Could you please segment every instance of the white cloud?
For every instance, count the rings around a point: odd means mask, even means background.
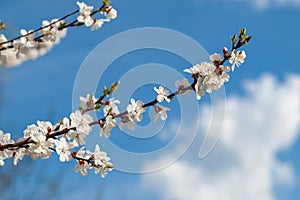
[[[287,7],[300,7],[300,0],[216,0],[214,1],[223,2],[239,2],[252,4],[253,6],[259,10],[263,10],[267,9],[271,7],[280,7],[278,8]],[[196,0],[194,1],[201,2],[206,1],[204,0]]]
[[[264,9],[268,8],[272,6],[281,7],[289,7],[300,6],[300,0],[247,0],[254,4],[254,6],[258,8],[259,9]]]
[[[294,143],[300,131],[300,76],[288,76],[284,82],[280,82],[270,75],[266,75],[257,80],[245,83],[245,96],[231,96],[227,98],[226,109],[227,114],[224,126],[223,134],[215,148],[207,158],[200,160],[197,157],[201,141],[195,141],[190,150],[186,153],[184,157],[165,169],[155,173],[143,175],[142,184],[145,189],[156,193],[163,199],[182,200],[180,199],[199,200],[241,200],[239,199],[250,200],[256,199],[263,200],[271,200],[275,199],[273,191],[274,184],[293,184],[294,180],[293,166],[289,163],[282,163],[276,156],[279,151],[290,148]],[[203,114],[200,118],[203,123],[202,127],[204,130],[209,122],[210,109],[208,105],[202,108]],[[157,162],[162,159],[158,157]]]

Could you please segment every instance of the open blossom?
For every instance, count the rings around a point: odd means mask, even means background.
[[[52,131],[53,127],[52,123],[48,121],[44,122],[45,121],[37,121],[37,124],[40,131],[45,134],[48,134]]]
[[[118,125],[120,130],[123,131],[126,126],[129,130],[134,131],[135,129],[135,123],[136,125],[137,121],[130,121],[129,117],[127,116],[123,116],[120,124]]]
[[[103,109],[104,115],[105,116],[109,115],[107,114],[112,114],[116,115],[120,113],[118,109],[117,103],[118,104],[120,104],[120,101],[116,99],[112,98],[110,98],[108,102],[106,104]]]
[[[142,119],[142,113],[146,111],[145,110],[143,107],[144,103],[141,101],[140,100],[136,101],[132,98],[131,100],[131,104],[128,105],[126,111],[127,109],[129,120],[133,122],[140,122]]]
[[[95,164],[94,168],[95,174],[98,174],[100,172],[101,177],[104,178],[107,174],[107,169],[108,171],[112,170],[113,166],[113,164],[109,162],[110,160],[111,159],[107,156],[106,152],[100,151],[100,149],[99,145],[96,145],[94,153],[92,154],[94,158],[94,164]]]
[[[110,133],[112,129],[116,126],[116,119],[114,119],[112,115],[108,115],[105,119],[105,123],[101,126],[100,132],[100,136],[102,136],[104,134],[106,138],[109,138],[110,137]]]
[[[49,149],[53,147],[53,139],[47,139],[47,134],[51,132],[52,126],[53,125],[49,122],[43,122],[39,121],[37,122],[38,126],[35,125],[31,125],[27,127],[28,128],[24,130],[24,135],[25,139],[29,137],[35,142],[29,145],[28,151],[31,155],[32,159],[36,160],[37,158],[41,157],[42,159],[46,159],[50,157],[51,153],[53,152]]]
[[[76,147],[78,147],[80,143],[80,145],[85,145],[86,143],[85,138],[87,137],[88,133],[86,132],[82,132],[71,130],[67,133],[67,138],[69,139],[73,139],[73,145]]]
[[[20,38],[20,43],[28,47],[34,47],[35,45],[34,37],[34,33],[33,30],[28,31],[28,33],[25,29],[21,29],[20,32],[23,37]]]
[[[71,121],[71,125],[72,127],[76,127],[76,130],[70,130],[67,135],[68,139],[69,138],[75,139],[73,141],[74,146],[78,146],[78,143],[82,145],[86,144],[85,139],[86,137],[92,130],[91,126],[88,124],[92,122],[92,117],[87,113],[82,114],[80,111],[76,111],[76,112],[71,114],[70,117]]]
[[[39,31],[40,34],[43,35],[42,40],[45,41],[49,41],[54,42],[59,38],[61,33],[65,31],[66,30],[59,30],[61,24],[65,23],[65,21],[58,21],[58,19],[52,19],[51,22],[47,21],[48,20],[43,20],[42,23],[42,27],[46,27],[40,30]]]
[[[92,94],[89,94],[85,97],[80,97],[80,103],[81,101],[80,110],[81,111],[83,112],[89,110],[93,110],[98,99]]]
[[[187,88],[191,85],[190,84],[189,81],[185,78],[181,81],[179,81],[179,80],[175,82],[175,85],[178,89],[180,94],[182,95],[186,93],[189,97],[190,94],[189,89],[184,89]]]
[[[31,158],[34,160],[35,160],[40,157],[43,159],[46,159],[50,157],[51,153],[52,153],[50,148],[54,147],[53,146],[53,141],[54,140],[50,139],[47,140],[46,136],[40,133],[37,134],[32,134],[34,135],[30,138],[34,141],[33,145],[32,143],[28,149],[28,150],[31,154]]]
[[[197,64],[191,67],[192,68],[184,69],[183,71],[188,73],[195,74],[199,74],[200,70],[199,72],[200,68],[200,66],[201,65]]]
[[[88,133],[92,130],[91,126],[89,125],[92,121],[93,120],[90,114],[86,113],[82,114],[79,110],[76,111],[70,115],[71,122],[71,126],[76,127],[76,131]]]
[[[5,133],[1,130],[0,131],[0,143],[1,145],[10,144],[14,142],[12,139],[11,141],[11,137],[10,133],[3,134]],[[7,149],[5,149],[0,151],[0,166],[3,166],[4,164],[4,160],[13,156],[13,152]]]
[[[167,107],[162,106],[154,105],[154,108],[156,113],[153,118],[155,122],[156,120],[157,122],[157,120],[160,115],[161,120],[166,120],[168,116],[167,115],[167,111],[170,111],[171,109]]]
[[[115,9],[111,6],[110,5],[107,9],[106,7],[105,13],[107,22],[108,22],[116,18],[117,16],[117,10]]]
[[[15,54],[16,57],[20,59],[22,59],[22,57],[26,57],[26,56],[30,57],[32,56],[31,53],[32,53],[31,49],[36,46],[36,43],[34,39],[34,34],[33,30],[28,31],[28,33],[25,29],[21,29],[20,32],[22,36],[22,37],[13,41],[13,48],[16,53]]]
[[[7,42],[8,41],[5,35],[4,34],[0,34],[0,45],[1,43],[0,48],[1,48],[9,46],[9,43],[1,44],[2,43]]]
[[[202,62],[199,67],[199,74],[202,76],[206,76],[210,75],[214,73],[216,69],[216,67],[213,63],[207,62]]]
[[[184,72],[187,72],[193,74],[200,74],[201,76],[205,76],[209,75],[215,71],[216,70],[216,66],[212,63],[208,62],[202,62],[201,64],[197,64],[194,66],[188,69],[185,69]]]
[[[56,148],[55,146],[56,153],[60,156],[59,158],[61,162],[70,161],[72,159],[71,152],[69,150],[73,148],[74,148],[74,144],[70,142],[67,142],[65,138],[63,137],[61,137],[60,140],[55,140],[55,142]]]
[[[221,54],[213,53],[215,54],[210,55],[210,59],[213,63],[217,62],[221,62],[223,59]]]
[[[232,65],[232,71],[234,71],[236,65],[238,68],[243,62],[244,64],[244,61],[246,57],[245,51],[235,51],[237,52],[232,52],[229,61]]]
[[[25,155],[26,153],[27,155],[27,150],[25,148],[22,148],[18,149],[18,150],[14,152],[14,157],[13,164],[16,165],[17,165],[19,160],[22,160]]]
[[[88,169],[92,168],[91,167],[88,163],[88,162],[81,160],[79,160],[77,165],[74,167],[74,171],[77,172],[79,171],[83,176],[87,176],[88,172]],[[74,155],[79,158],[85,159],[89,159],[90,156],[88,155],[86,155],[86,152],[83,146],[78,152],[73,152],[73,156]]]
[[[65,129],[71,128],[71,123],[70,119],[69,119],[65,117],[56,125],[56,127],[59,126],[59,129],[57,130],[61,131]]]
[[[203,80],[203,84],[205,87],[206,88],[206,92],[210,93],[214,90],[216,90],[220,89],[222,85],[217,75],[217,74],[213,73],[215,74],[212,74],[208,76],[206,76]]]
[[[97,30],[102,27],[102,26],[104,23],[105,22],[101,19],[97,20],[95,20],[91,28],[92,31]]]
[[[203,88],[203,78],[201,77],[199,77],[195,86],[196,97],[198,101],[199,100],[200,100],[203,95],[204,97],[205,92]]]
[[[169,91],[165,89],[163,88],[165,87],[159,86],[159,88],[154,87],[155,92],[158,94],[156,98],[157,101],[159,102],[163,102],[165,100],[169,103],[171,101],[168,97],[169,93]]]
[[[220,81],[221,85],[222,85],[226,82],[228,82],[230,77],[229,74],[226,73],[230,71],[230,67],[228,66],[226,66],[220,65],[219,68],[221,70],[221,74],[218,75],[218,77]]]
[[[88,27],[93,25],[94,21],[92,17],[91,16],[91,11],[93,10],[93,6],[88,6],[83,2],[77,2],[77,4],[79,7],[79,12],[80,14],[77,18],[78,22],[82,22],[83,23]]]

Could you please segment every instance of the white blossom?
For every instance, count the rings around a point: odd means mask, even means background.
[[[101,19],[97,19],[99,20],[96,20],[93,24],[91,28],[92,31],[97,30],[102,27],[102,26],[104,23],[105,22]]]
[[[142,119],[142,113],[146,111],[145,110],[143,107],[144,103],[141,101],[140,100],[136,101],[132,98],[131,100],[131,104],[128,105],[126,111],[127,109],[129,120],[133,122],[140,122]]]
[[[82,114],[80,111],[76,111],[76,112],[71,114],[70,116],[71,122],[71,126],[76,128],[76,130],[70,130],[67,135],[68,138],[71,138],[75,140],[73,142],[75,146],[78,146],[78,143],[82,145],[84,145],[86,136],[90,133],[92,129],[90,125],[89,125],[92,121],[92,117],[87,113]]]
[[[86,138],[88,134],[84,132],[74,131],[75,130],[70,130],[67,134],[67,138],[69,139],[73,139],[73,145],[76,147],[78,147],[80,143],[80,145],[85,145],[86,143],[85,138]]]
[[[19,160],[22,160],[25,155],[27,152],[28,151],[24,148],[22,148],[18,149],[16,152],[15,150],[13,164],[16,165],[17,165]]]
[[[203,89],[203,82],[202,84],[203,78],[201,77],[199,77],[196,84],[195,83],[195,88],[196,96],[197,100],[200,100],[203,95],[204,97],[205,91]]]
[[[108,102],[106,104],[103,109],[104,115],[105,116],[109,115],[107,114],[112,114],[116,115],[120,113],[118,109],[117,103],[118,104],[120,104],[120,101],[113,98],[110,98]]]
[[[106,18],[107,22],[108,22],[116,18],[117,18],[117,10],[112,7],[113,6],[109,6],[105,11]]]
[[[5,35],[4,34],[0,34],[0,43],[1,45],[0,46],[0,48],[4,48],[10,45],[8,44],[10,43],[1,44],[1,43],[7,42],[8,41]]]
[[[77,18],[78,22],[82,22],[83,23],[88,27],[93,25],[94,21],[92,17],[91,16],[91,11],[93,10],[93,6],[88,6],[83,2],[77,2],[77,4],[79,7],[79,12],[80,14]]]
[[[177,80],[175,83],[175,86],[178,88],[179,92],[181,95],[186,94],[189,96],[190,94],[189,89],[184,89],[187,88],[191,85],[190,84],[189,81],[185,78],[181,81]]]
[[[217,74],[214,73],[214,74],[209,75],[204,78],[203,81],[203,85],[205,86],[206,90],[206,92],[210,93],[214,90],[218,90],[222,85],[217,75]]]
[[[214,73],[216,69],[216,67],[213,63],[207,62],[202,62],[199,69],[199,74],[202,76],[208,76]]]
[[[78,164],[74,167],[74,171],[77,172],[79,171],[80,172],[82,176],[87,176],[88,174],[88,170],[90,167],[88,163],[84,161],[82,162],[78,162]]]
[[[159,86],[159,88],[154,87],[155,92],[158,94],[156,98],[157,101],[159,102],[163,102],[165,100],[169,103],[171,101],[168,97],[169,93],[169,91],[165,89],[164,88],[163,86]]]
[[[43,159],[46,159],[50,157],[51,153],[51,149],[49,149],[53,147],[54,140],[50,138],[47,138],[47,135],[50,134],[53,128],[52,124],[49,122],[45,122],[39,121],[37,122],[38,126],[34,125],[29,125],[24,131],[24,138],[22,139],[26,139],[30,138],[32,139],[34,143],[30,144],[28,150],[28,151],[31,155],[32,159],[36,159],[40,157]]]
[[[221,54],[213,53],[215,54],[210,55],[210,59],[213,63],[217,61],[217,62],[221,62],[223,59]]]
[[[74,171],[77,172],[79,171],[83,176],[87,176],[88,172],[88,169],[92,167],[85,161],[81,160],[79,160],[77,164],[74,168]],[[84,147],[83,147],[77,152],[75,153],[76,157],[86,159],[88,159],[89,156],[86,155],[86,150],[85,152]]]
[[[106,138],[109,138],[110,137],[110,133],[112,129],[116,126],[116,119],[114,119],[112,115],[108,115],[107,117],[106,115],[105,122],[101,127],[100,132],[100,136],[105,135]]]
[[[209,62],[202,62],[201,64],[197,64],[194,66],[188,69],[185,69],[184,72],[187,72],[193,74],[200,74],[201,76],[205,76],[209,75],[215,71],[216,69],[216,67],[213,63]]]
[[[85,97],[80,97],[81,104],[80,107],[80,111],[84,112],[85,111],[89,110],[93,110],[95,105],[95,104],[98,100],[93,94],[89,94]]]
[[[73,148],[74,148],[74,144],[66,141],[67,140],[63,137],[61,137],[60,140],[55,140],[55,144],[56,146],[55,148],[56,152],[59,156],[60,161],[63,162],[70,161],[72,159],[71,152],[69,150]]]
[[[55,42],[56,40],[60,38],[61,33],[65,32],[63,31],[65,30],[59,30],[60,26],[66,22],[64,21],[58,21],[58,19],[52,19],[51,22],[47,21],[48,20],[43,20],[42,23],[42,27],[45,27],[40,30],[39,31],[40,34],[43,35],[42,40],[45,41]]]
[[[200,71],[200,66],[201,65],[197,64],[188,69],[185,69],[182,71],[193,74],[198,74]]]
[[[20,32],[23,37],[20,38],[20,43],[26,46],[27,47],[34,47],[35,45],[34,37],[34,33],[33,30],[29,30],[28,33],[25,29],[21,29]]]
[[[51,122],[47,121],[46,122],[42,121],[37,121],[37,124],[40,131],[45,134],[49,134],[52,130],[53,128],[53,124],[52,126]]]
[[[226,82],[228,82],[230,77],[230,76],[226,73],[230,71],[230,67],[229,66],[225,66],[221,65],[219,67],[222,73],[218,76],[219,80],[220,80],[220,84],[222,85]]]
[[[135,123],[136,125],[137,121],[131,121],[128,116],[123,116],[120,124],[118,125],[120,130],[123,131],[126,126],[129,130],[134,131],[135,129]]]
[[[60,123],[56,126],[59,126],[59,129],[57,130],[61,131],[65,129],[68,129],[72,127],[71,124],[71,123],[70,119],[69,119],[65,117],[59,122]]]
[[[15,142],[12,140],[11,141],[11,137],[10,133],[3,134],[5,133],[1,130],[0,131],[0,144],[2,145],[11,144]],[[5,149],[0,151],[0,166],[3,166],[4,164],[4,160],[13,156],[13,152],[11,150]]]
[[[93,119],[90,114],[86,113],[82,113],[78,110],[76,111],[70,115],[71,122],[71,126],[74,127],[76,127],[76,131],[86,133],[88,134],[92,129],[90,125],[89,125],[92,121]]]
[[[53,147],[53,141],[52,139],[48,139],[47,141],[46,133],[38,130],[40,129],[32,128],[31,127],[31,132],[27,134],[29,134],[34,143],[32,144],[30,144],[30,146],[28,149],[31,155],[31,158],[35,160],[40,157],[43,159],[46,159],[50,157],[51,153],[51,149],[49,149]]]
[[[232,52],[229,61],[232,65],[232,71],[234,71],[236,65],[238,68],[243,62],[244,64],[244,61],[246,57],[245,51],[235,51],[237,52]]]
[[[155,122],[156,120],[157,122],[157,120],[160,115],[161,120],[164,120],[164,122],[167,118],[168,117],[166,112],[171,110],[170,108],[166,107],[159,105],[161,106],[155,105],[154,104],[154,108],[156,113],[153,118]]]
[[[100,172],[101,177],[104,178],[107,174],[107,170],[111,170],[113,167],[112,163],[109,162],[110,160],[109,156],[108,158],[106,152],[100,151],[100,149],[99,145],[96,145],[95,150],[93,154],[94,158],[94,163],[97,167],[94,168],[95,174],[98,174]]]

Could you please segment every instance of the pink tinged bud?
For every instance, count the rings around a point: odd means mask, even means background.
[[[100,127],[103,128],[105,124],[101,119],[99,122]]]
[[[228,52],[228,51],[227,47],[224,47],[223,49],[223,53],[225,56]]]

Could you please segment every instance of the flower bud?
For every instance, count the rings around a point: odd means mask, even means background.
[[[228,52],[228,51],[227,47],[224,47],[223,49],[223,53],[225,56]]]

